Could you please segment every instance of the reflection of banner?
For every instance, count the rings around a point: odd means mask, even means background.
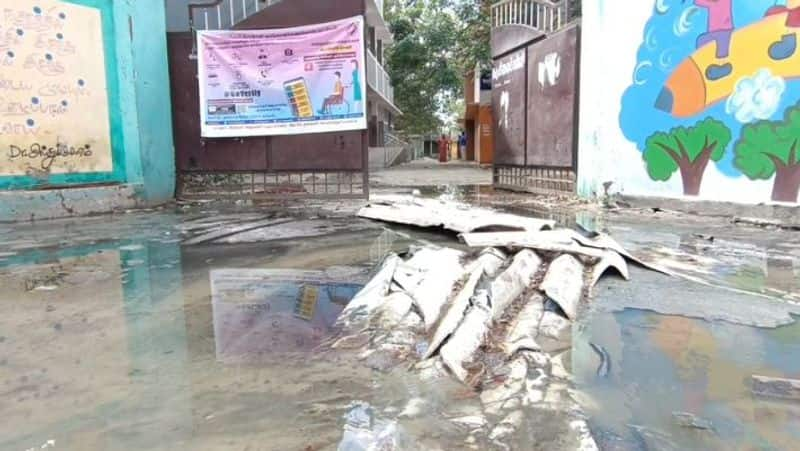
[[[223,362],[234,362],[257,358],[267,353],[304,351],[317,346],[334,323],[344,307],[361,288],[359,284],[340,281],[353,278],[347,275],[333,276],[321,271],[252,269],[217,269],[210,272],[214,331],[217,359]]]
[[[365,51],[362,16],[318,25],[272,30],[246,31],[219,30],[198,32],[198,54],[201,114],[201,133],[203,137],[232,137],[301,134],[366,129],[364,103],[366,92]]]

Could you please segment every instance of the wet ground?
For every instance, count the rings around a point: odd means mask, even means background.
[[[436,160],[430,158],[418,159],[406,164],[373,172],[370,177],[372,189],[382,190],[387,187],[436,186],[445,185],[466,186],[492,185],[492,171],[487,167],[483,167],[471,162],[452,161],[442,165]]]
[[[663,296],[678,304],[684,298],[697,297],[712,305],[729,302],[733,307],[762,302],[763,298],[734,293],[685,281],[664,282],[664,276],[634,268],[632,283],[608,282],[598,292],[594,303],[574,332],[573,369],[596,436],[608,449],[632,450],[727,449],[747,450],[760,449],[797,449],[800,444],[800,403],[760,398],[751,393],[751,378],[755,375],[800,379],[800,324],[792,323],[775,328],[761,328],[737,324],[733,322],[657,313],[643,308],[617,308],[621,300],[631,296],[654,297]],[[707,426],[699,428],[688,427],[674,415],[689,413]]]
[[[597,291],[595,300],[574,335],[573,368],[599,443],[607,449],[648,450],[706,449],[711,450],[800,450],[800,402],[768,399],[754,395],[751,390],[753,375],[800,379],[800,272],[797,232],[734,227],[722,221],[689,219],[678,220],[656,216],[605,219],[608,230],[636,254],[676,272],[681,277],[669,277],[639,269],[632,271],[633,283],[609,282]]]
[[[207,205],[103,217],[24,224],[0,224],[0,434],[1,450],[54,449],[84,450],[173,449],[214,450],[335,450],[355,422],[403,428],[417,443],[415,449],[463,449],[462,431],[440,428],[437,417],[467,414],[469,393],[454,385],[429,387],[402,373],[381,374],[348,359],[315,356],[315,348],[324,340],[335,317],[384,255],[423,241],[459,246],[451,236],[353,219],[354,203],[314,208],[235,208]],[[554,212],[477,184],[462,189],[415,184],[424,195],[443,195],[539,216],[548,215],[567,225],[608,231],[641,257],[669,268],[683,277],[670,277],[634,268],[632,282],[604,281],[574,334],[572,365],[581,398],[602,449],[800,449],[800,404],[760,399],[750,393],[748,382],[752,374],[800,378],[800,306],[800,249],[798,233],[732,226],[724,221],[691,219],[662,213],[611,214],[580,207]],[[709,429],[682,426],[672,413],[689,413]],[[527,437],[528,444],[550,433],[545,424],[530,424]]]
[[[224,216],[217,210],[150,213],[20,225],[0,225],[3,251],[0,263],[0,377],[2,388],[0,450],[38,448],[53,439],[58,449],[90,450],[169,449],[331,449],[341,440],[344,411],[316,411],[372,398],[383,391],[371,372],[360,367],[308,358],[344,305],[367,278],[370,270],[386,253],[407,248],[412,240],[371,223],[350,218],[275,217],[270,213],[232,213]],[[269,227],[273,234],[260,237],[255,231]],[[442,239],[422,234],[414,239]]]

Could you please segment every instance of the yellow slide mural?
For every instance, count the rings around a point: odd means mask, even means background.
[[[761,21],[731,33],[729,57],[719,60],[717,56],[719,42],[704,46],[679,65],[667,82],[664,90],[659,98],[657,106],[677,117],[691,117],[703,111],[718,102],[726,99],[733,93],[738,80],[756,73],[762,68],[769,67],[773,75],[788,78],[800,78],[800,53],[796,52],[784,58],[779,54],[781,45],[790,46],[792,42],[797,43],[799,29],[787,25],[789,12],[784,9],[781,13],[769,15]],[[730,72],[716,80],[708,70],[716,64],[730,66]],[[800,0],[793,1],[800,7]]]
[[[800,0],[653,0],[653,12],[644,27],[643,38],[638,50],[631,83],[622,95],[619,122],[623,135],[641,151],[644,169],[652,181],[667,183],[680,176],[682,193],[671,187],[673,194],[715,200],[734,194],[731,185],[741,188],[730,200],[754,203],[768,201],[796,204],[800,199]]]

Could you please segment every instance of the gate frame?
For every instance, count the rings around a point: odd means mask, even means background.
[[[499,189],[549,195],[577,195],[578,152],[580,101],[580,67],[581,47],[580,0],[567,0],[560,6],[546,0],[504,0],[493,5],[492,30],[492,62],[522,50],[526,53],[524,91],[525,99],[523,137],[523,164],[498,164],[496,160],[498,152],[497,143],[498,133],[494,134],[495,146],[495,161],[492,166],[492,174],[493,186]],[[528,144],[530,131],[528,126],[529,76],[530,63],[528,56],[530,49],[557,34],[566,31],[574,27],[577,33],[575,49],[575,70],[571,166],[552,166],[528,164]],[[535,13],[538,3],[551,11],[548,16],[542,8]],[[550,17],[550,20],[543,23],[539,17]]]
[[[280,136],[264,136],[225,138],[199,138],[200,144],[204,148],[209,142],[223,142],[227,140],[264,140],[265,168],[241,169],[182,169],[180,159],[176,165],[177,182],[176,187],[176,198],[189,200],[213,197],[219,199],[285,200],[290,199],[368,199],[370,188],[368,129],[363,130],[351,130],[339,133],[360,133],[361,161],[361,169],[310,168],[294,169],[272,169],[272,138]],[[192,50],[188,56],[189,60],[196,61],[197,41],[196,35],[197,29],[194,24],[194,11],[215,8],[222,4],[224,0],[212,0],[209,4],[188,4]],[[367,8],[366,0],[360,0],[361,9],[360,14],[364,19],[364,56],[368,51],[368,30],[366,14]],[[212,184],[201,181],[195,187],[205,188],[191,193],[191,179],[197,177],[218,180]],[[232,30],[253,28],[239,28],[257,14],[264,14],[277,4],[271,5],[233,26]],[[286,28],[277,25],[257,28],[263,30]],[[186,32],[168,34],[175,36],[181,35],[185,36]],[[336,132],[315,135],[328,136]],[[329,183],[332,178],[335,183]],[[307,136],[316,134],[299,135]]]

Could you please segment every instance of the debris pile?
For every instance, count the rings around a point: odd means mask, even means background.
[[[489,231],[537,231],[554,228],[555,221],[523,217],[515,215],[502,213],[461,203],[399,195],[374,196],[371,203],[359,211],[358,216],[364,218],[419,227],[439,227],[458,233]]]
[[[752,393],[761,397],[800,401],[800,380],[796,379],[790,379],[769,377],[754,375],[752,377]]]
[[[367,206],[360,215],[385,221],[441,227],[462,233],[461,238],[471,250],[429,246],[411,248],[407,254],[388,256],[372,279],[344,310],[337,322],[338,333],[330,346],[335,349],[362,349],[359,358],[372,368],[383,372],[405,364],[424,379],[453,377],[479,394],[484,417],[466,419],[453,417],[452,422],[467,425],[471,442],[483,440],[501,448],[509,447],[523,422],[544,416],[562,418],[565,429],[572,431],[573,442],[563,444],[565,448],[596,449],[580,410],[570,395],[570,379],[562,358],[571,345],[571,327],[589,298],[592,287],[611,270],[628,279],[627,254],[612,238],[604,235],[586,236],[571,230],[541,230],[554,227],[551,223],[510,215],[482,212],[458,213],[462,207],[438,200],[396,199]]]

